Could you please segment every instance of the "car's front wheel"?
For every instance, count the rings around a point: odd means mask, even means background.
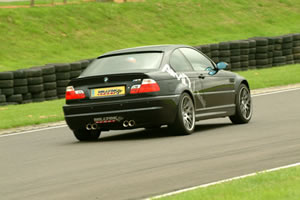
[[[73,130],[74,136],[80,141],[94,141],[98,140],[99,136],[100,138],[101,131],[99,130],[86,130],[82,129],[80,130]]]
[[[180,98],[178,107],[177,116],[175,121],[170,127],[173,133],[181,135],[187,135],[191,134],[194,130],[195,126],[195,110],[193,101],[190,96],[186,93],[183,93]]]
[[[233,124],[241,124],[248,123],[250,120],[252,116],[252,112],[253,108],[252,107],[252,103],[250,91],[248,87],[244,84],[241,84],[239,87],[237,95],[235,100],[236,108],[235,115],[229,117]]]

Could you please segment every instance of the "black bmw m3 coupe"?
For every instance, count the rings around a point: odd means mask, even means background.
[[[140,128],[158,128],[163,125],[167,125],[176,134],[190,134],[194,131],[195,121],[200,120],[221,117],[229,117],[234,124],[248,123],[252,115],[252,105],[249,85],[246,79],[232,72],[225,71],[227,64],[223,62],[216,64],[208,57],[193,47],[184,45],[160,45],[158,46],[147,46],[114,51],[104,54],[91,63],[79,77],[71,80],[66,90],[66,104],[63,108],[66,122],[78,140],[82,141],[99,139],[101,131]]]

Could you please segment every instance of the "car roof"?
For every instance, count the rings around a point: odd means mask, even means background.
[[[98,57],[98,58],[105,57],[113,55],[124,54],[129,53],[133,53],[138,52],[136,53],[145,52],[167,52],[172,51],[177,48],[184,47],[190,47],[192,46],[184,45],[154,45],[150,46],[145,46],[130,48],[113,51],[106,53]]]

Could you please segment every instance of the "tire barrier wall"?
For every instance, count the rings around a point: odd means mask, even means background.
[[[289,64],[300,63],[300,33],[296,33],[274,37],[256,37],[243,40],[231,41],[205,45],[196,46],[194,47],[201,51],[217,63],[221,61],[229,63],[228,70],[237,71],[252,69],[260,69],[275,66],[279,66]],[[80,74],[94,59],[89,59],[71,63],[51,64],[14,71],[4,72],[0,72],[0,105],[20,104],[21,103],[39,102],[47,100],[52,100],[65,97],[66,86],[71,79],[79,76]]]
[[[289,64],[300,63],[300,33],[294,33],[296,34],[291,34],[274,37],[256,37],[250,38],[246,40],[241,40],[225,42],[220,43],[197,46],[194,47],[201,51],[209,57],[216,63],[221,62],[219,61],[227,62],[229,65],[228,69],[232,71],[238,71],[252,69],[258,69]]]
[[[26,103],[35,102],[41,102],[47,100],[52,100],[65,97],[66,87],[71,79],[79,76],[81,73],[94,59],[90,59],[86,60],[82,60],[77,62],[69,63],[48,64],[44,66],[39,66],[26,69],[22,69],[14,71],[0,72],[0,105],[6,105]]]

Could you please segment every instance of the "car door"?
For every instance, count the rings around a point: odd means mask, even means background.
[[[198,109],[204,108],[204,106],[203,101],[196,97],[197,96],[201,86],[199,81],[198,74],[193,68],[190,63],[182,53],[179,49],[175,49],[170,56],[170,66],[175,70],[176,74],[178,80],[181,81],[185,82],[189,87],[193,93],[195,102],[195,108]]]
[[[223,109],[234,104],[234,99],[235,95],[234,90],[234,77],[227,72],[222,70],[214,75],[209,75],[208,67],[215,69],[215,64],[211,60],[201,53],[191,48],[180,48],[180,50],[185,56],[197,73],[199,78],[198,83],[201,87],[199,91],[197,91],[197,97],[203,101],[204,105],[204,109],[198,109],[198,111],[212,111],[210,110],[218,111],[219,109]]]

